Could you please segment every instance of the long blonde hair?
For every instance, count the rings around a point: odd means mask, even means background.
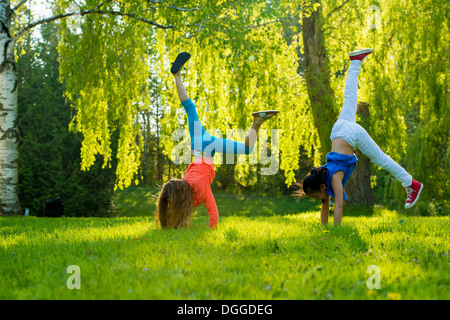
[[[163,186],[157,201],[156,222],[160,224],[162,228],[187,228],[191,221],[193,214],[193,206],[192,189],[187,181],[178,179],[171,179],[163,185]]]

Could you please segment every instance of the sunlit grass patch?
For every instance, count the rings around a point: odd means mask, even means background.
[[[153,215],[107,218],[66,218],[0,217],[0,272],[2,279],[0,298],[7,299],[448,299],[450,279],[449,270],[449,239],[450,219],[446,217],[406,217],[397,212],[375,207],[371,216],[344,216],[340,227],[334,228],[332,218],[329,225],[321,226],[319,208],[306,207],[293,214],[290,208],[300,203],[288,201],[269,214],[240,214],[234,211],[236,204],[220,205],[229,213],[221,215],[218,228],[213,230],[207,227],[207,214],[198,210],[191,228],[184,230],[162,230],[156,227]],[[81,274],[81,289],[71,289],[67,287],[68,274],[67,269],[70,265],[79,266]],[[368,268],[374,265],[380,269],[380,289],[368,289],[367,282],[369,277]],[[266,202],[258,197],[259,205],[269,209],[275,200],[266,198]],[[224,193],[220,199],[230,199]]]

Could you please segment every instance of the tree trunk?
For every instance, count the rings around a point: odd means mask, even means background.
[[[302,32],[305,56],[305,62],[304,66],[308,92],[309,97],[314,120],[318,133],[321,144],[321,150],[324,155],[330,151],[331,147],[331,142],[330,138],[331,130],[338,117],[338,112],[334,105],[334,92],[330,83],[330,72],[328,66],[326,51],[323,42],[323,31],[322,27],[320,6],[318,10],[312,13],[310,17],[303,17],[303,27]],[[371,186],[370,175],[370,160],[366,157],[357,149],[355,153],[359,160],[354,172],[345,186],[345,191],[349,199],[346,203],[353,204],[374,204]],[[364,128],[368,122],[363,120],[369,116],[368,104],[360,103],[358,106],[358,113],[361,115],[363,122],[367,122],[362,124]]]
[[[162,161],[163,161],[161,148],[160,145],[160,129],[161,131],[160,124],[160,106],[159,102],[157,103],[156,104],[156,117],[155,115],[156,123],[156,158],[157,164],[156,181],[160,182],[163,178],[163,166]]]
[[[2,1],[0,4],[0,215],[13,215],[22,213],[18,198],[18,166],[19,162],[18,145],[18,141],[19,137],[17,127],[18,116],[17,105],[17,89],[18,85],[14,55],[14,42],[10,34],[10,29],[11,11],[9,1]]]
[[[313,12],[310,17],[303,16],[303,25],[302,32],[305,58],[304,71],[306,79],[308,92],[315,125],[317,129],[321,145],[322,154],[326,154],[331,148],[330,134],[333,125],[339,114],[334,107],[334,92],[330,83],[330,72],[327,65],[328,64],[326,52],[323,42],[323,35],[322,24],[320,20],[321,11],[320,9]]]
[[[150,146],[150,111],[146,110],[141,113],[143,119],[142,132],[144,142],[143,147],[143,151],[141,155],[142,159],[142,165],[141,169],[142,171],[141,175],[142,177],[142,181],[145,186],[148,186],[150,182],[149,173],[149,169],[150,165],[149,164],[151,155]]]
[[[345,187],[345,191],[348,197],[347,204],[373,204],[374,200],[371,185],[371,174],[370,170],[371,166],[371,161],[357,149],[355,153],[358,159],[357,165],[352,175],[349,179]],[[369,104],[363,102],[359,102],[357,112],[360,116],[360,124],[367,129],[369,122],[369,118],[370,114],[369,109]]]

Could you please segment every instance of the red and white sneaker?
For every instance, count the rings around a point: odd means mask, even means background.
[[[369,49],[360,49],[353,51],[349,53],[350,59],[351,60],[358,60],[362,61],[366,56],[374,52],[374,49],[373,49],[367,48]]]
[[[408,187],[406,187],[407,195],[406,203],[404,208],[406,209],[410,208],[415,205],[415,204],[418,200],[421,192],[423,188],[423,184],[417,181],[413,180],[412,179],[412,184]]]

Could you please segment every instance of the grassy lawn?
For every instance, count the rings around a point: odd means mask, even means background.
[[[271,195],[239,194],[233,194],[217,191],[213,192],[217,204],[220,216],[238,215],[241,216],[271,216],[292,214],[309,211],[321,210],[318,202],[307,199],[299,199],[295,197],[284,196],[280,197],[275,197]],[[117,193],[116,204],[116,217],[148,216],[153,217],[156,210],[157,193],[161,190],[157,188],[129,188]],[[195,214],[203,217],[206,224],[208,219],[206,208],[202,205],[195,208]]]
[[[218,229],[212,230],[206,227],[208,218],[203,206],[197,209],[192,228],[185,230],[159,230],[154,223],[154,196],[158,190],[130,188],[118,194],[116,216],[112,218],[66,218],[0,217],[0,299],[434,299],[450,299],[449,239],[450,217],[409,217],[381,208],[362,208],[344,209],[343,225],[338,228],[321,226],[319,220],[319,204],[305,199],[249,195],[236,195],[214,192],[221,216]],[[72,274],[66,270],[71,265],[79,266],[80,275],[80,289],[69,289],[67,283]],[[380,289],[369,289],[366,282],[373,272],[366,272],[371,265],[378,266]]]

